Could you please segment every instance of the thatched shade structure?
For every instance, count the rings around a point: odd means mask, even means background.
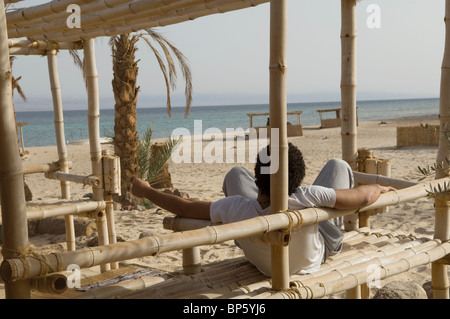
[[[197,273],[198,253],[190,249],[196,246],[246,236],[255,236],[272,245],[272,289],[282,291],[289,288],[288,257],[288,236],[280,236],[280,231],[336,217],[347,216],[347,229],[356,228],[357,210],[342,211],[314,209],[297,212],[287,212],[287,178],[286,81],[287,64],[286,60],[287,0],[111,0],[107,1],[55,0],[45,4],[5,13],[4,0],[0,0],[0,151],[0,171],[4,261],[1,268],[2,276],[6,281],[6,298],[30,298],[30,277],[56,272],[73,263],[87,267],[100,264],[104,272],[119,260],[184,248],[186,257],[185,266]],[[128,243],[108,244],[114,233],[111,206],[104,201],[120,190],[116,182],[106,185],[105,180],[112,180],[114,169],[106,172],[99,140],[99,98],[94,41],[96,37],[109,36],[183,22],[204,16],[252,7],[270,1],[270,113],[272,130],[270,143],[273,154],[277,154],[277,168],[271,176],[271,215],[231,225],[211,226],[201,229],[161,236],[153,236]],[[26,210],[23,180],[24,171],[19,156],[12,103],[11,72],[9,54],[47,54],[54,107],[59,160],[58,165],[43,165],[39,168],[33,168],[61,181],[62,197],[70,199],[69,182],[82,182],[92,186],[94,197],[90,204],[68,203],[69,207],[47,211],[41,215],[63,215],[81,213],[97,220],[100,247],[49,255],[42,258],[31,255],[28,243],[27,220],[32,214]],[[56,61],[56,50],[82,49],[86,60],[86,70],[90,151],[93,176],[70,176],[68,172],[69,164],[64,143],[62,109]],[[342,156],[353,168],[356,162],[356,8],[357,0],[341,0],[341,42]],[[433,285],[436,296],[448,299],[448,279],[446,269],[448,261],[450,222],[447,191],[436,196],[436,228],[432,254],[417,254],[411,262],[402,259],[385,272],[395,273],[408,270],[411,265],[420,265],[433,262]],[[327,286],[317,283],[312,286],[317,296],[344,288],[352,291],[351,296],[358,297],[359,286],[366,282],[368,276],[359,268],[352,268],[348,276],[342,278],[332,277]],[[441,124],[447,127],[450,118],[449,75],[450,60],[449,25],[446,19],[447,36],[442,71],[440,116]],[[384,194],[377,203],[364,209],[374,209],[427,196],[429,191],[424,184],[410,186],[406,190]],[[70,27],[67,21],[67,7],[74,4],[83,14],[82,27]],[[437,162],[442,161],[448,154],[448,141],[440,141]],[[449,182],[447,177],[431,183],[440,187]],[[70,217],[67,217],[68,242],[72,241]],[[450,0],[446,0],[446,18],[450,17]],[[308,291],[297,289],[300,295]]]

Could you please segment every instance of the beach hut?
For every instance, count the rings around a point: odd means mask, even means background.
[[[349,297],[360,297],[360,286],[368,282],[367,263],[375,263],[383,267],[385,276],[405,271],[415,266],[433,263],[433,289],[435,297],[448,298],[447,266],[450,249],[450,219],[446,191],[436,195],[436,229],[434,241],[426,244],[411,238],[411,245],[417,245],[421,249],[411,249],[409,244],[382,257],[374,251],[373,258],[343,271],[336,271],[331,262],[324,269],[323,277],[314,276],[296,281],[289,276],[288,263],[289,229],[339,216],[345,216],[348,236],[366,236],[363,231],[357,231],[357,210],[340,211],[317,209],[287,211],[287,177],[286,83],[287,65],[286,58],[287,0],[177,0],[97,1],[59,0],[5,14],[4,0],[0,0],[0,148],[3,155],[0,159],[3,237],[3,261],[1,270],[7,298],[30,298],[31,279],[57,273],[73,263],[83,267],[102,265],[104,272],[114,267],[113,262],[182,248],[190,258],[185,259],[187,268],[197,262],[196,246],[244,236],[262,236],[272,247],[272,277],[267,292],[256,297],[319,297],[339,291],[350,291]],[[114,222],[111,218],[112,206],[107,196],[119,191],[117,181],[117,165],[114,157],[102,154],[99,139],[99,110],[94,38],[179,23],[208,15],[242,9],[262,4],[270,1],[270,112],[271,127],[279,129],[278,138],[271,138],[271,150],[279,152],[279,170],[271,176],[271,215],[232,225],[210,226],[180,233],[145,238],[129,243],[114,243]],[[10,54],[47,54],[54,106],[59,159],[57,168],[44,165],[40,170],[61,181],[63,196],[70,197],[67,182],[82,182],[93,186],[93,200],[43,212],[43,215],[59,214],[68,215],[86,213],[97,220],[100,236],[100,246],[42,256],[34,253],[28,245],[27,212],[23,191],[23,168],[20,160],[12,107],[9,58]],[[79,49],[84,51],[87,69],[89,135],[92,167],[92,176],[74,176],[67,173],[69,165],[64,148],[62,109],[56,67],[56,50]],[[356,0],[341,0],[341,13],[342,75],[341,80],[342,114],[341,128],[343,157],[354,169],[357,161],[356,101]],[[405,189],[385,195],[374,205],[365,209],[373,209],[427,196],[428,184],[409,185]],[[448,74],[450,50],[450,31],[447,19],[447,35],[442,73],[440,120],[442,125],[447,125],[450,117]],[[83,11],[83,28],[68,28],[67,9],[69,5]],[[443,160],[448,155],[448,141],[440,141],[437,161]],[[384,182],[379,176],[358,175],[359,180]],[[444,178],[430,183],[434,187],[442,187],[448,179]],[[371,234],[368,236],[387,239],[392,238],[392,234]],[[446,0],[446,17],[450,17],[450,0]],[[180,291],[180,282],[174,282],[175,290]],[[402,183],[387,178],[384,183]],[[67,221],[69,232],[71,220],[68,216]],[[180,229],[186,230],[182,220]]]

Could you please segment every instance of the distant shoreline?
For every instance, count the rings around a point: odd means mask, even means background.
[[[360,123],[364,123],[391,124],[393,121],[396,125],[409,124],[407,125],[420,124],[435,124],[439,122],[438,114],[428,114],[430,115],[408,116],[396,118],[389,118],[378,120],[360,121]],[[85,138],[84,139],[72,141],[66,145],[71,145],[88,144],[90,139]],[[163,142],[171,136],[166,137],[152,138],[152,142]],[[303,126],[304,129],[315,129],[319,128],[319,125],[311,125],[307,126]],[[107,138],[100,138],[101,143],[108,143]],[[192,134],[191,137],[195,138],[199,136]],[[46,147],[44,146],[34,146],[37,147]],[[49,146],[57,146],[56,145],[46,145]]]

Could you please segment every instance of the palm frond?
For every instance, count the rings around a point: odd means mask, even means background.
[[[139,143],[138,152],[138,159],[140,168],[141,178],[152,184],[153,184],[161,180],[164,167],[166,166],[173,152],[181,141],[182,138],[177,139],[171,138],[166,139],[163,146],[156,153],[152,153],[152,136],[154,125],[152,127],[147,129]]]
[[[166,86],[166,92],[167,98],[166,96],[167,101],[166,104],[169,117],[171,117],[171,110],[170,89],[170,84],[169,80],[170,76],[167,70],[164,62],[158,50],[154,47],[149,39],[145,37],[141,38],[148,44],[150,48],[153,52],[157,60],[160,67],[161,71],[163,74]]]
[[[170,57],[171,62],[172,60],[170,54],[166,47],[166,44],[174,54],[177,59],[185,81],[185,94],[186,102],[185,117],[187,117],[189,113],[192,102],[192,91],[193,87],[192,80],[192,75],[189,63],[186,57],[182,53],[181,51],[177,49],[174,45],[159,33],[154,30],[150,29],[144,30],[156,41],[158,42],[166,53],[166,57]],[[175,68],[174,74],[176,78]],[[173,62],[172,67],[174,68]]]

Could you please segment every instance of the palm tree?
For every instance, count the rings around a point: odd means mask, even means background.
[[[175,65],[171,55],[171,51],[178,61],[185,80],[185,87],[186,105],[185,116],[188,115],[192,100],[192,78],[190,69],[186,59],[182,53],[160,34],[148,28],[145,33],[124,34],[111,37],[110,42],[113,60],[113,77],[112,84],[115,102],[115,121],[113,142],[116,156],[120,156],[122,193],[121,202],[133,203],[137,201],[130,194],[131,183],[134,177],[140,176],[138,155],[139,137],[137,130],[137,114],[136,107],[139,90],[137,83],[138,68],[135,56],[137,42],[142,39],[146,42],[154,54],[157,60],[165,80],[167,97],[167,110],[170,118],[171,110],[170,93],[175,87],[177,77]],[[165,61],[160,53],[153,43],[158,44],[162,50]]]

